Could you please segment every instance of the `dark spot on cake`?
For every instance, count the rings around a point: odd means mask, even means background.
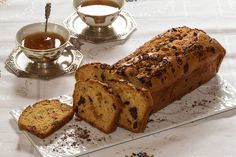
[[[164,83],[164,79],[162,77],[161,81],[162,85]]]
[[[148,54],[144,54],[143,53],[142,58],[145,60],[149,59],[149,55]]]
[[[184,68],[184,73],[187,73],[189,69],[189,65],[190,64],[186,63],[183,68]]]
[[[150,78],[147,82],[147,84],[150,88],[152,86],[152,82]]]
[[[125,101],[124,103],[125,105],[129,105],[131,103],[129,101]]]
[[[202,83],[202,81],[199,81],[198,83],[199,87]]]
[[[109,65],[105,64],[101,64],[100,67],[102,69],[109,69]]]
[[[163,64],[164,66],[168,66],[170,63],[167,58],[163,58]]]
[[[129,109],[129,111],[131,115],[134,119],[137,119],[137,108],[135,107],[133,107]]]
[[[59,121],[55,121],[51,124],[53,125],[57,125],[56,126],[60,124],[60,122]],[[45,130],[47,129],[46,127]]]
[[[74,107],[74,112],[77,113],[78,111],[78,106],[76,104]]]
[[[84,104],[85,102],[85,98],[82,96],[81,95],[78,103],[78,105]]]
[[[189,81],[187,80],[189,79],[185,79],[185,82]]]
[[[174,32],[178,31],[174,28],[170,29]]]
[[[194,31],[193,36],[197,36],[197,33],[195,32]]]
[[[93,101],[89,95],[88,97],[90,102],[94,102]]]
[[[173,68],[171,68],[172,73],[175,73],[175,69]]]
[[[162,74],[162,71],[160,70],[158,71],[157,71],[155,76],[158,78],[161,78]]]
[[[133,125],[133,129],[136,129],[138,127],[137,122],[134,122]]]
[[[169,40],[169,42],[172,42],[176,39],[174,37],[170,37]]]
[[[211,46],[212,47],[208,47],[206,48],[208,53],[209,52],[210,52],[214,54],[215,52],[215,48]]]
[[[172,46],[172,49],[177,50],[177,47],[176,46]]]
[[[176,60],[179,65],[182,65],[182,59],[180,57],[176,57]]]
[[[192,91],[193,87],[191,86],[189,89],[189,91]]]
[[[114,109],[115,111],[116,109],[117,108],[115,104],[112,104],[112,105]]]
[[[160,50],[160,46],[158,45],[156,45],[155,48],[156,51],[159,51]]]
[[[187,55],[188,49],[189,48],[185,47],[183,49],[183,54],[186,55]]]
[[[105,80],[105,76],[103,72],[101,75],[102,82],[103,81]]]

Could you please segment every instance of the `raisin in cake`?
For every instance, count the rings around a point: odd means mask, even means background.
[[[208,36],[204,31],[197,29],[193,29],[186,27],[179,27],[177,28],[173,28],[164,33],[159,35],[143,45],[128,56],[122,59],[113,65],[113,68],[116,69],[119,74],[126,78],[137,87],[144,87],[150,90],[153,96],[154,104],[153,112],[159,111],[162,108],[185,95],[211,79],[217,73],[225,53],[225,49],[214,39]]]
[[[107,81],[108,84],[112,89],[115,93],[119,95],[124,107],[123,107],[120,115],[119,124],[122,127],[133,132],[142,132],[145,130],[153,105],[153,103],[151,95],[149,91],[145,89],[138,89],[131,84],[126,81]]]
[[[116,96],[108,86],[108,85],[97,80],[95,80],[89,79],[91,80],[81,81],[77,81],[76,85],[75,86],[73,97],[73,107],[76,115],[100,130],[106,133],[110,133],[114,131],[116,129],[122,105],[119,98]]]
[[[74,114],[72,106],[62,103],[58,100],[54,99],[56,100],[45,100],[38,102],[35,104],[31,106],[29,106],[24,110],[20,116],[18,121],[18,125],[21,130],[25,130],[41,138],[44,138],[50,135],[54,132],[60,128],[69,121],[71,120]]]

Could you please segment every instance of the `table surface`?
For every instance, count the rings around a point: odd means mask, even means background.
[[[202,29],[218,40],[227,49],[227,54],[220,69],[219,75],[230,82],[236,88],[236,73],[235,69],[236,65],[236,1],[232,0],[133,0],[129,0],[124,9],[132,14],[138,25],[138,29],[123,43],[103,44],[99,45],[85,44],[81,50],[84,55],[83,63],[97,62],[113,63],[133,51],[143,43],[158,34],[172,27],[181,26],[185,25]],[[22,78],[18,78],[7,71],[4,67],[4,63],[7,57],[15,46],[15,34],[18,29],[27,24],[40,21],[43,21],[44,15],[43,11],[45,3],[49,1],[33,0],[0,0],[0,68],[1,72],[0,77],[0,156],[11,157],[15,156],[22,157],[26,157],[39,156],[24,135],[18,129],[12,118],[9,114],[10,110],[23,107],[41,99],[49,98],[64,94],[71,94],[75,81],[72,75],[60,77],[49,81]],[[134,152],[145,151],[157,157],[236,157],[236,110],[232,110],[227,112],[193,123],[144,138],[95,152],[84,156],[102,157],[106,156],[123,157]],[[67,0],[51,0],[52,4],[52,14],[50,20],[59,24],[73,12],[72,2]]]

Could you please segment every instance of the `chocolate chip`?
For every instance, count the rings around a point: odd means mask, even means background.
[[[78,106],[76,104],[74,107],[74,112],[77,113],[78,111]]]
[[[182,65],[182,59],[180,57],[176,57],[176,60],[179,65]]]
[[[82,96],[81,95],[78,103],[78,105],[84,104],[85,102],[85,98]]]
[[[59,125],[61,123],[59,121],[55,121],[51,124],[54,125]]]
[[[197,36],[197,33],[195,32],[194,31],[193,36]]]
[[[162,70],[158,70],[160,71],[157,71],[155,76],[158,78],[161,78],[162,74]]]
[[[145,60],[149,59],[149,55],[148,54],[144,54],[143,53],[142,58]]]
[[[112,104],[112,105],[114,109],[115,111],[116,109],[117,108],[115,104]]]
[[[188,63],[186,63],[183,68],[184,68],[184,73],[187,73],[189,69],[189,67]]]
[[[177,50],[177,47],[176,46],[172,46],[171,48]]]
[[[173,68],[171,68],[172,73],[175,73],[175,69]]]
[[[171,42],[175,40],[175,38],[174,37],[170,37],[169,40],[169,42]]]
[[[105,80],[105,76],[103,72],[101,75],[102,82],[103,81]]]
[[[137,122],[134,122],[133,127],[133,129],[135,129],[139,126],[137,126]]]
[[[94,102],[93,101],[89,95],[88,97],[90,102]]]
[[[129,109],[129,111],[131,115],[134,119],[137,119],[137,108],[135,107],[133,107]]]
[[[124,103],[125,105],[129,105],[131,103],[129,101],[125,101]]]
[[[110,68],[109,65],[105,64],[101,64],[100,67],[102,69],[109,69]]]
[[[214,54],[215,52],[215,48],[211,46],[212,47],[208,47],[206,48],[208,53],[209,52],[210,52]]]
[[[172,28],[172,31],[176,32],[177,30],[174,28]]]

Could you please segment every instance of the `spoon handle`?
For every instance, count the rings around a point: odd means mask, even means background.
[[[51,3],[47,3],[45,7],[45,20],[46,18],[45,27],[45,34],[47,34],[47,31],[48,21],[51,11]]]

